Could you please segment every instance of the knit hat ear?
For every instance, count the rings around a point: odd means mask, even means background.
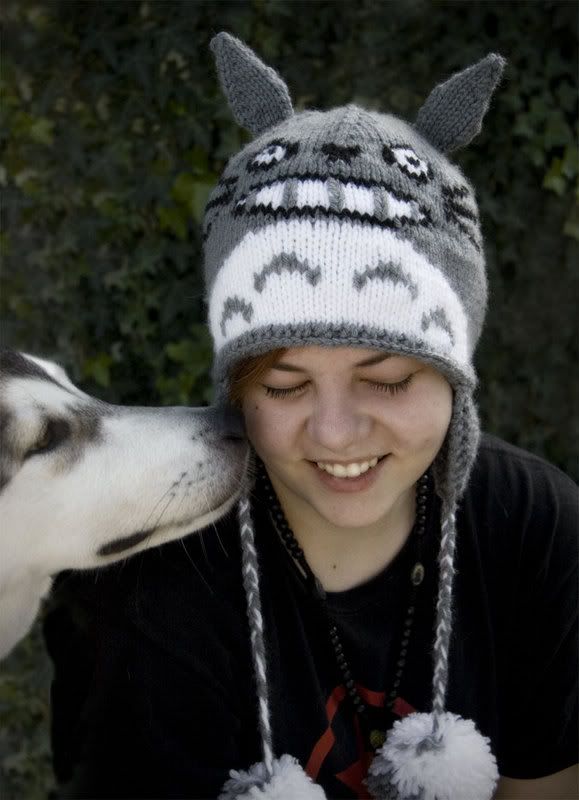
[[[491,53],[470,67],[452,76],[446,81],[435,87],[419,111],[414,126],[430,143],[443,152],[447,153],[466,145],[480,132],[483,118],[489,106],[491,96],[498,83],[507,61],[497,54]]]
[[[287,86],[278,74],[259,59],[248,46],[236,38],[225,32],[220,32],[211,39],[210,47],[213,52],[221,85],[230,107],[237,122],[251,132],[255,137],[293,115],[293,107]]]

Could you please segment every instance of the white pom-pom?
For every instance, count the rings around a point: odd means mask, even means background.
[[[385,742],[377,752],[369,770],[366,784],[375,798],[399,798],[403,800],[419,797],[423,800],[488,800],[492,797],[499,777],[495,758],[490,749],[490,740],[478,732],[472,720],[466,720],[450,712],[445,712],[440,719],[439,735],[435,741],[433,734],[433,715],[424,713],[414,713],[395,723]]]
[[[326,800],[326,796],[321,786],[313,782],[293,756],[286,754],[273,761],[273,775],[268,781],[264,763],[259,762],[251,766],[248,771],[242,771],[230,770],[230,777],[223,788],[218,800]]]

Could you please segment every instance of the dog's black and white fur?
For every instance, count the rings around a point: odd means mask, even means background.
[[[240,495],[250,453],[240,417],[210,408],[169,407],[165,408],[123,407],[102,402],[80,391],[57,364],[20,352],[5,350],[0,351],[0,658],[6,655],[30,628],[51,585],[51,576],[65,569],[95,568],[124,558],[129,555],[200,530],[226,515]]]

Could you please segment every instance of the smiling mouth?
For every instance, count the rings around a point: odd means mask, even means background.
[[[316,215],[363,220],[386,228],[397,228],[403,225],[428,225],[431,220],[428,210],[409,195],[398,192],[384,184],[366,181],[343,181],[336,177],[322,179],[315,176],[292,176],[255,185],[235,202],[233,209],[234,216],[264,214],[275,217],[290,218]]]
[[[345,462],[341,461],[310,461],[311,464],[323,472],[326,472],[334,478],[344,478],[353,479],[372,471],[376,467],[386,458],[386,454],[382,456],[375,456],[369,459],[363,459]]]

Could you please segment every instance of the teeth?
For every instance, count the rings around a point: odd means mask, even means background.
[[[330,180],[310,179],[300,180],[296,178],[276,181],[253,192],[237,204],[239,212],[250,205],[256,208],[277,210],[283,206],[285,188],[291,179],[294,190],[292,207],[340,211],[345,210],[380,219],[397,220],[406,219],[415,222],[424,221],[424,215],[416,201],[399,199],[384,187],[367,188],[352,182],[343,182],[332,178],[332,193],[330,193]],[[245,199],[250,201],[246,207]]]
[[[374,467],[378,462],[378,456],[369,461],[363,462],[358,464],[354,463],[346,466],[338,464],[333,465],[320,462],[316,462],[318,467],[332,475],[338,477],[357,477]]]

